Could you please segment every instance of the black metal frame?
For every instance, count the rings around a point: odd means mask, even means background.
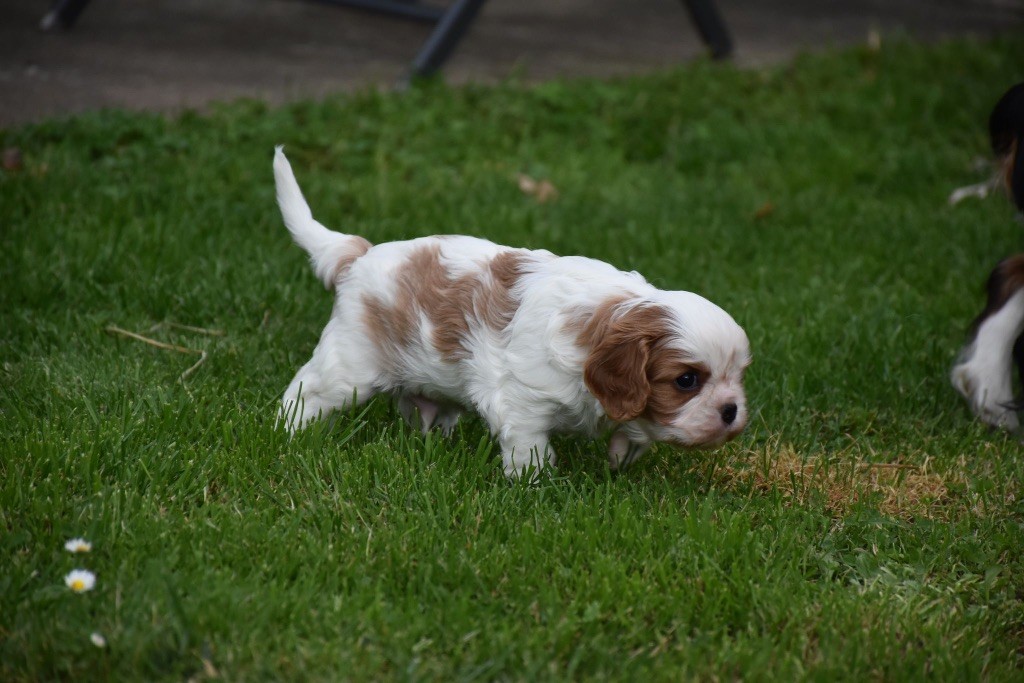
[[[80,14],[90,0],[55,0],[50,9],[40,22],[40,28],[45,31],[52,30],[58,28],[70,28],[75,22]]]
[[[692,20],[714,59],[725,59],[732,55],[733,45],[730,34],[714,0],[682,0],[688,10]]]
[[[440,70],[467,30],[486,0],[454,0],[447,8],[421,4],[416,0],[315,0],[325,4],[350,7],[377,12],[412,20],[435,23],[434,29],[413,60],[406,82],[413,78],[430,76]],[[729,57],[733,48],[732,39],[714,0],[682,0],[713,58],[722,59]],[[71,27],[90,0],[55,0],[50,10],[44,17],[40,25],[43,30]]]
[[[421,4],[415,0],[315,0],[323,4],[352,7],[357,9],[386,14],[416,21],[435,23],[441,19],[447,8]]]

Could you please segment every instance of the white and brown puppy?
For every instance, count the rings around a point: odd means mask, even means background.
[[[1013,396],[1013,366],[1016,362],[1022,385],[1024,384],[1024,258],[1023,254],[1004,259],[990,274],[987,284],[987,300],[985,308],[973,322],[971,339],[961,352],[951,374],[951,381],[958,392],[966,398],[975,414],[986,423],[1015,431],[1019,425],[1018,412],[1022,406]],[[1008,90],[995,106],[989,120],[991,144],[996,157],[998,170],[992,182],[958,191],[954,197],[975,188],[1003,186],[1019,210],[1024,213],[1024,150],[1019,149],[1024,143],[1024,82]]]
[[[593,436],[612,423],[620,425],[611,438],[608,455],[612,469],[627,464],[657,440],[694,448],[718,445],[740,434],[748,419],[742,376],[751,359],[746,333],[725,311],[695,293],[657,290],[636,273],[622,272],[603,262],[581,257],[558,257],[547,251],[509,248],[468,236],[439,236],[373,245],[363,238],[331,231],[315,221],[280,146],[274,160],[277,197],[285,222],[296,242],[310,254],[314,269],[327,288],[336,292],[334,309],[310,361],[299,370],[284,395],[280,414],[290,430],[384,391],[397,397],[401,413],[424,429],[452,429],[464,407],[479,411],[500,443],[505,473],[510,477],[556,461],[548,439],[553,432],[582,432]]]

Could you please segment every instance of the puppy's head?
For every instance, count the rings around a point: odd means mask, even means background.
[[[657,300],[624,300],[605,304],[588,323],[581,337],[590,349],[584,365],[584,383],[613,421],[633,424],[649,439],[693,447],[716,446],[738,435],[747,423],[747,406],[742,382],[744,373],[751,360],[748,340],[743,330],[725,311],[700,296],[687,292],[660,292]]]

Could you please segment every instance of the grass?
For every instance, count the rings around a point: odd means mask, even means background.
[[[170,118],[114,111],[0,131],[0,144],[22,149],[24,166],[0,176],[0,679],[229,680],[760,679],[1019,680],[1024,666],[1023,448],[1016,438],[980,427],[947,383],[947,371],[982,300],[982,282],[997,259],[1021,249],[1021,227],[1002,198],[946,205],[950,189],[982,179],[974,158],[987,154],[986,113],[1024,64],[1024,42],[1015,35],[1001,40],[844,51],[755,72],[704,63],[640,78],[453,89],[430,85],[399,95],[365,94],[274,109],[248,101]],[[378,242],[444,232],[474,233],[507,244],[584,254],[640,271],[660,287],[697,290],[726,308],[748,330],[756,360],[747,377],[753,420],[743,437],[719,451],[689,453],[661,446],[621,476],[608,473],[601,441],[561,438],[559,475],[534,487],[507,484],[481,421],[468,420],[448,439],[411,433],[384,400],[289,440],[272,425],[277,398],[313,347],[332,305],[283,228],[273,200],[270,154],[283,141],[318,219]],[[178,377],[199,358],[104,332],[111,324],[209,355],[183,383]],[[97,572],[97,589],[79,596],[64,588],[63,575],[78,565]],[[559,197],[543,203],[519,190],[518,173],[553,182]],[[62,547],[74,535],[94,542],[91,554],[72,557]],[[166,323],[223,331],[216,337]],[[88,640],[94,630],[106,636],[103,650]]]

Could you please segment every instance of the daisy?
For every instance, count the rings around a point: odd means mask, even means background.
[[[105,648],[107,643],[104,636],[98,632],[93,632],[90,636],[90,640],[96,647],[101,648]]]
[[[65,582],[70,589],[78,594],[93,589],[95,582],[95,574],[87,570],[77,569],[72,571],[65,576]]]
[[[74,553],[79,553],[90,552],[92,548],[92,544],[84,539],[80,538],[74,538],[66,542],[64,547],[68,551]]]

